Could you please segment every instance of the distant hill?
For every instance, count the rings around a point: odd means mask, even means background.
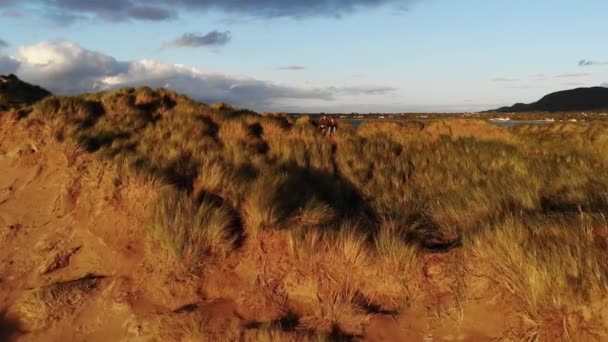
[[[556,92],[545,96],[537,102],[529,104],[518,103],[510,107],[504,107],[494,110],[500,112],[521,112],[544,111],[550,112],[571,111],[584,111],[608,109],[608,88],[604,87],[592,87],[590,88],[580,88]]]
[[[11,74],[9,75],[0,75],[0,110],[4,110],[15,107],[20,107],[32,104],[48,96],[53,95],[48,91],[40,87],[21,81],[16,75]]]

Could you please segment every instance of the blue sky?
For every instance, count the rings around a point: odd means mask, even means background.
[[[207,102],[223,100],[261,111],[396,112],[419,111],[476,111],[519,102],[531,102],[552,91],[605,84],[608,80],[608,25],[604,24],[608,6],[606,0],[567,1],[563,0],[509,1],[487,0],[310,0],[306,1],[256,0],[183,0],[172,2],[164,0],[107,0],[103,1],[53,0],[16,1],[0,0],[0,57],[0,73],[13,72],[27,81],[38,83],[57,93],[71,93],[131,85],[166,86]],[[589,65],[579,66],[581,60],[590,61]]]

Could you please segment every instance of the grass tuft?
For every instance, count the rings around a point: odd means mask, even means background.
[[[152,248],[157,249],[185,271],[193,273],[200,271],[205,261],[212,257],[222,257],[227,255],[234,247],[236,239],[235,232],[237,221],[232,212],[227,208],[205,198],[199,204],[178,191],[170,189],[160,194],[154,209],[152,220],[148,227],[148,234],[153,242]]]

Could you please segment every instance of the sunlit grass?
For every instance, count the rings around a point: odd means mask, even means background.
[[[333,288],[323,288],[318,278],[299,285],[307,297],[326,301],[302,320],[325,331],[347,314],[363,321],[366,314],[355,306],[358,296],[377,299],[393,308],[405,309],[412,299],[411,279],[415,278],[422,252],[459,247],[472,252],[487,269],[487,276],[518,299],[529,317],[541,327],[565,307],[589,304],[605,297],[607,278],[605,240],[599,232],[608,229],[604,218],[608,213],[608,125],[581,126],[568,124],[498,127],[476,120],[438,120],[428,123],[386,123],[369,120],[358,129],[342,124],[335,140],[321,137],[311,117],[303,116],[294,121],[282,115],[260,115],[219,103],[208,106],[162,89],[128,88],[113,92],[69,97],[50,97],[36,104],[27,119],[30,124],[40,121],[49,123],[61,140],[73,141],[101,158],[128,163],[131,170],[162,180],[169,189],[159,197],[147,230],[152,246],[185,271],[196,273],[208,259],[229,255],[236,247],[237,231],[254,244],[269,231],[283,237],[293,262],[338,265],[342,271],[330,267]],[[379,278],[372,287],[370,277]]]
[[[194,202],[188,197],[174,190],[167,190],[159,196],[151,220],[148,226],[148,233],[152,241],[152,248],[161,252],[170,260],[188,272],[197,272],[209,257],[224,256],[234,248],[235,238],[234,231],[236,227],[235,217],[228,209],[205,198],[199,203]]]
[[[608,227],[605,217],[581,215],[578,219],[565,217],[510,217],[493,227],[482,230],[473,237],[470,242],[476,254],[489,269],[483,271],[487,277],[496,281],[497,285],[519,299],[529,318],[537,323],[538,335],[555,327],[546,324],[557,319],[567,321],[569,316],[585,314],[582,303],[591,303],[604,297],[608,287],[608,267],[605,262],[607,242],[605,238]]]

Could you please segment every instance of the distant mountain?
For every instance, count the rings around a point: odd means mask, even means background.
[[[5,110],[10,108],[27,106],[48,96],[52,95],[50,92],[40,87],[21,81],[16,75],[11,74],[6,76],[0,74],[0,110]]]
[[[545,111],[549,112],[572,111],[584,111],[608,109],[608,88],[604,87],[592,87],[590,88],[580,88],[556,92],[545,96],[537,102],[529,104],[518,103],[510,107],[504,107],[494,110],[500,112],[522,112]]]

